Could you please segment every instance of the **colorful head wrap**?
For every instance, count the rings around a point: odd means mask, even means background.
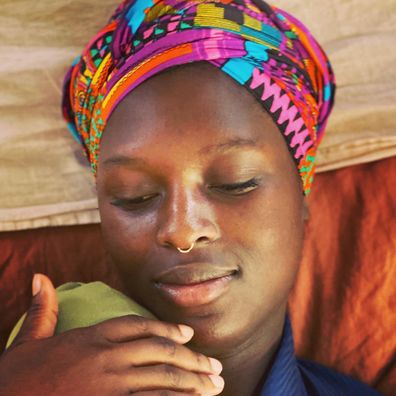
[[[252,93],[273,118],[285,140],[300,174],[305,194],[309,193],[313,175],[316,149],[322,137],[333,103],[335,87],[333,71],[324,52],[303,24],[285,12],[260,0],[197,0],[126,0],[117,9],[107,25],[91,41],[66,75],[64,87],[63,113],[74,136],[83,146],[94,173],[96,174],[101,136],[111,113],[125,96],[148,78],[174,66],[199,61],[207,61],[234,79]]]

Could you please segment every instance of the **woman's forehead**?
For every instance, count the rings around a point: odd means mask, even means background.
[[[152,131],[160,131],[169,137],[170,133],[176,138],[184,139],[189,134],[202,134],[209,131],[223,139],[248,140],[264,142],[269,129],[278,137],[279,133],[276,125],[251,94],[226,75],[210,65],[198,64],[189,64],[155,76],[146,81],[124,98],[114,111],[105,129],[102,140],[102,145],[111,144],[119,145],[127,140],[141,140],[153,135]]]
[[[194,63],[177,67],[155,75],[141,84],[134,90],[128,94],[126,98],[117,106],[115,112],[119,112],[120,108],[139,106],[139,111],[145,110],[150,113],[155,112],[157,107],[172,107],[175,103],[179,107],[172,108],[173,112],[177,112],[181,107],[183,110],[187,109],[192,112],[205,106],[212,108],[222,109],[226,112],[233,107],[239,109],[238,118],[245,116],[245,113],[250,113],[256,111],[266,114],[260,105],[249,92],[228,76],[209,64],[198,63]],[[210,116],[213,111],[205,116]]]

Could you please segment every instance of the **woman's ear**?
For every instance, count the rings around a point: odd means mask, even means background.
[[[304,197],[303,202],[303,220],[305,221],[309,220],[310,216],[309,206],[306,197]]]

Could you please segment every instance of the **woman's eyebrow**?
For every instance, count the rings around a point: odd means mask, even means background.
[[[239,148],[257,148],[257,143],[255,140],[249,139],[235,138],[237,139],[231,139],[223,143],[212,145],[207,146],[203,148],[198,151],[199,155],[206,155],[214,153],[223,153],[232,149]]]
[[[148,165],[147,161],[145,159],[136,157],[131,157],[124,155],[116,155],[118,156],[111,157],[105,160],[104,162],[104,166],[112,166],[116,165],[121,166],[141,166]]]
[[[199,150],[198,153],[201,156],[216,153],[223,153],[236,148],[257,148],[257,142],[251,139],[245,139],[239,138],[237,139],[231,139],[223,143],[212,145],[206,146]],[[144,158],[136,157],[131,157],[124,155],[117,155],[109,158],[104,161],[104,165],[107,166],[119,165],[120,166],[148,166],[148,162]]]

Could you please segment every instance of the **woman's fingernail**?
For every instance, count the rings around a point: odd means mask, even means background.
[[[41,279],[39,275],[38,274],[34,274],[34,275],[32,283],[32,295],[34,296],[38,294],[40,292],[41,288]]]
[[[224,386],[224,379],[222,377],[215,375],[209,375],[209,377],[214,385],[218,388],[223,388]]]
[[[180,332],[183,336],[183,337],[187,338],[191,338],[193,336],[194,332],[194,331],[191,327],[184,325],[180,324],[179,326],[178,324]]]
[[[217,373],[215,374],[220,374],[223,368],[221,362],[216,359],[212,358],[209,358],[213,372]]]

